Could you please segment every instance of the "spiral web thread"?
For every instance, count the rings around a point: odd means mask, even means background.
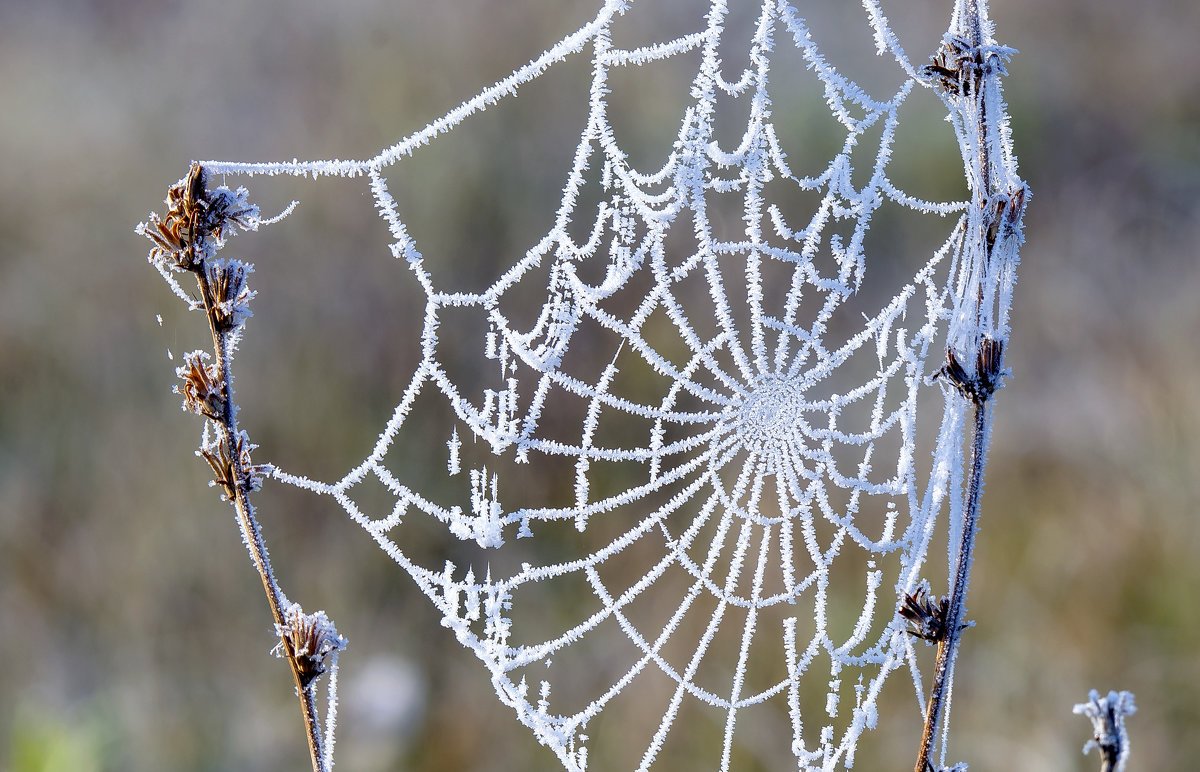
[[[876,100],[826,62],[797,9],[769,0],[761,3],[744,62],[722,62],[726,4],[714,0],[701,30],[653,45],[619,49],[610,30],[628,4],[612,0],[590,22],[499,83],[368,161],[205,164],[214,173],[366,176],[396,258],[403,258],[426,294],[420,363],[369,457],[331,484],[276,470],[276,479],[334,498],[412,578],[443,615],[443,624],[485,664],[498,695],[570,771],[587,768],[590,725],[626,693],[661,698],[638,744],[638,769],[651,768],[679,721],[696,706],[715,715],[719,769],[731,768],[738,728],[769,702],[789,717],[788,750],[800,770],[851,767],[859,735],[877,724],[879,693],[888,674],[909,669],[919,710],[924,698],[918,654],[896,607],[916,589],[939,512],[948,512],[950,533],[961,523],[965,400],[948,388],[928,471],[917,471],[917,404],[946,348],[986,335],[1005,340],[1018,237],[1003,233],[986,261],[969,236],[983,227],[985,203],[923,201],[895,187],[886,174],[900,108],[914,88],[937,88],[936,79],[910,64],[875,0],[863,0],[879,54],[891,57],[906,76],[892,95]],[[588,115],[552,229],[481,293],[437,287],[390,193],[385,173],[418,149],[567,58],[590,50],[593,65]],[[613,137],[606,100],[610,72],[682,56],[700,61],[672,151],[658,171],[637,171]],[[817,176],[793,175],[773,122],[767,75],[778,46],[796,46],[825,101],[844,132],[843,146]],[[884,205],[945,219],[949,237],[888,300],[869,312],[845,312],[868,271],[864,243],[873,216]],[[989,73],[982,102],[940,93],[959,138],[973,192],[1018,188],[997,77]],[[445,409],[447,483],[411,479],[389,459],[409,419],[431,403]],[[481,384],[460,384],[450,375],[438,328],[472,314],[487,328],[477,341]],[[406,524],[432,521],[478,555],[426,567],[406,551]],[[556,699],[553,663],[596,637],[605,662],[584,692]],[[750,103],[738,145],[722,149],[713,130],[723,98]],[[556,582],[579,589],[574,618],[530,621]],[[522,464],[554,468],[568,481],[559,497],[520,483]],[[356,502],[357,486],[371,479],[387,487],[396,502],[390,513],[370,513]],[[881,126],[868,181],[852,185],[851,157],[860,140]],[[793,212],[767,199],[779,185],[813,194],[814,210]],[[735,239],[719,238],[710,214],[732,199],[742,225]],[[847,617],[838,558],[848,553],[861,606]],[[992,168],[981,169],[972,142],[995,142]],[[581,205],[588,182],[604,190],[593,216]],[[642,598],[673,598],[654,616],[636,608]],[[546,560],[528,546],[548,539],[561,560]],[[576,242],[567,224],[591,221],[589,238]],[[950,31],[966,29],[967,4],[959,2]],[[984,42],[1005,56],[983,14]],[[530,286],[545,298],[530,315]],[[991,108],[982,122],[970,111],[980,103]],[[631,386],[625,372],[645,374]]]

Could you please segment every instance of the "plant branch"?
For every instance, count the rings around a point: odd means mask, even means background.
[[[962,633],[969,626],[965,621],[965,605],[979,519],[991,424],[991,399],[1003,376],[1003,330],[991,313],[992,290],[1002,274],[992,259],[999,243],[1018,243],[1027,189],[1017,180],[1009,180],[992,152],[997,118],[989,116],[987,90],[1003,71],[1001,48],[990,46],[985,34],[980,0],[968,0],[924,72],[929,84],[940,90],[946,104],[956,116],[972,198],[971,225],[965,233],[964,253],[970,257],[975,285],[969,301],[972,306],[973,329],[965,332],[966,344],[974,347],[973,364],[948,343],[946,363],[937,374],[972,404],[971,453],[964,513],[949,594],[936,609],[941,618],[937,620],[937,655],[915,772],[937,771],[931,758],[936,737],[945,735],[944,716]],[[917,601],[910,596],[910,610]]]
[[[933,685],[927,705],[924,727],[915,772],[927,772],[933,768],[930,759],[934,742],[940,728],[945,699],[952,680],[954,662],[963,631],[968,625],[964,622],[966,593],[969,581],[975,538],[977,532],[990,426],[989,398],[974,400],[974,418],[972,436],[972,454],[968,484],[968,499],[960,540],[952,588],[946,608],[942,634],[938,643]]]
[[[1083,750],[1085,755],[1093,748],[1097,748],[1101,756],[1101,772],[1124,772],[1130,751],[1129,737],[1125,725],[1125,718],[1137,711],[1133,693],[1125,691],[1119,693],[1111,691],[1104,698],[1095,690],[1090,690],[1089,702],[1074,705],[1074,713],[1085,715],[1093,722],[1093,738],[1084,745]]]
[[[314,772],[325,772],[322,762],[324,740],[322,736],[313,681],[305,684],[304,669],[291,636],[284,608],[288,602],[279,586],[268,558],[265,542],[250,499],[250,487],[243,482],[248,474],[239,453],[230,452],[233,468],[233,476],[236,481],[232,500],[245,543],[261,579],[276,629],[280,635],[280,651],[290,667],[301,708],[309,750]],[[226,400],[220,423],[225,447],[231,447],[238,433],[233,400]],[[224,377],[222,384],[226,394],[232,394],[232,376],[228,367],[222,367],[224,357],[219,353],[217,359],[217,367]]]
[[[331,740],[323,736],[316,701],[316,678],[325,672],[326,658],[336,667],[336,655],[346,644],[323,612],[307,615],[282,592],[271,567],[266,544],[249,496],[260,487],[267,467],[253,465],[250,453],[255,447],[237,423],[231,360],[245,322],[250,315],[249,302],[254,295],[246,281],[253,267],[235,260],[215,258],[227,236],[239,230],[256,230],[259,223],[257,206],[249,205],[244,187],[235,192],[223,187],[207,191],[207,174],[199,164],[193,164],[188,176],[167,193],[168,210],[163,219],[152,213],[148,224],[139,224],[138,231],[156,243],[148,258],[182,296],[171,272],[193,273],[202,300],[191,305],[204,311],[213,341],[213,365],[206,364],[207,352],[197,351],[185,355],[185,364],[177,370],[185,385],[176,389],[184,395],[184,408],[204,417],[216,436],[213,442],[206,433],[199,452],[214,471],[215,481],[235,509],[243,539],[263,587],[280,640],[275,652],[288,661],[301,707],[313,772],[328,772],[332,764]]]

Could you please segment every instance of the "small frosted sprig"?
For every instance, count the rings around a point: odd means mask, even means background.
[[[1099,749],[1102,759],[1102,772],[1124,772],[1130,752],[1129,738],[1125,725],[1125,718],[1137,711],[1134,694],[1128,691],[1115,692],[1111,690],[1104,698],[1095,690],[1090,690],[1088,702],[1074,705],[1073,713],[1087,716],[1093,724],[1093,737],[1083,747],[1083,754],[1087,754],[1094,748]]]
[[[285,624],[276,626],[282,641],[271,651],[278,657],[288,657],[283,640],[288,642],[298,665],[302,688],[306,688],[317,678],[326,672],[326,662],[331,655],[346,648],[347,640],[339,634],[334,624],[322,610],[311,614],[305,614],[299,604],[293,604],[287,609]]]
[[[254,268],[246,262],[216,257],[227,237],[241,230],[256,230],[262,222],[244,187],[235,191],[223,186],[210,191],[207,186],[209,175],[201,165],[193,163],[187,176],[168,190],[165,215],[152,214],[135,229],[154,243],[147,258],[190,309],[204,312],[212,337],[213,351],[190,351],[175,372],[182,382],[174,390],[183,396],[182,408],[204,418],[199,454],[213,471],[213,484],[234,507],[252,563],[260,575],[280,640],[276,652],[289,661],[297,688],[314,772],[328,772],[332,767],[333,736],[336,723],[336,667],[330,677],[326,728],[322,734],[312,682],[326,670],[326,661],[347,645],[323,611],[309,616],[286,599],[275,578],[249,494],[260,489],[272,465],[254,464],[251,455],[256,446],[238,425],[232,383],[231,360],[247,319],[251,316],[250,303],[256,293],[250,289],[247,278]],[[175,275],[189,273],[195,280],[198,297],[184,290]]]

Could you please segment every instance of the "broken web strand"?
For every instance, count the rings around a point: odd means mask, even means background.
[[[804,768],[832,769],[840,760],[850,765],[858,735],[875,722],[875,701],[886,675],[907,663],[922,704],[922,681],[911,641],[898,614],[864,656],[849,653],[865,641],[882,580],[872,573],[861,619],[850,638],[838,644],[824,632],[828,571],[841,541],[823,546],[811,528],[814,516],[840,523],[839,535],[881,555],[901,550],[898,596],[915,590],[938,512],[948,502],[953,528],[962,529],[962,500],[951,493],[963,476],[964,406],[949,394],[930,480],[920,496],[912,458],[916,399],[930,346],[949,318],[954,343],[976,337],[983,326],[1005,336],[1016,245],[1004,271],[965,248],[968,233],[987,233],[980,206],[922,201],[894,187],[885,174],[899,107],[918,78],[875,2],[865,1],[879,53],[890,52],[909,78],[890,100],[876,102],[825,62],[798,12],[783,4],[763,3],[747,66],[735,83],[723,79],[718,54],[726,8],[714,2],[705,29],[664,43],[626,50],[613,47],[608,28],[626,4],[607,2],[596,19],[527,65],[412,136],[366,161],[207,165],[215,173],[367,176],[376,205],[393,236],[392,254],[405,258],[428,297],[420,365],[369,458],[332,485],[277,471],[275,478],[333,497],[417,583],[445,615],[444,624],[488,666],[499,697],[573,770],[587,766],[582,728],[646,668],[657,667],[678,685],[639,767],[652,765],[684,699],[691,696],[726,711],[721,767],[726,770],[740,707],[786,692],[795,738],[793,751]],[[438,290],[403,222],[382,171],[588,45],[594,52],[589,113],[552,231],[482,294]],[[499,500],[496,472],[470,469],[471,513],[438,504],[403,483],[383,462],[419,395],[432,389],[443,394],[463,427],[499,455],[514,448],[520,461],[542,454],[576,459],[575,504],[506,510]],[[686,482],[678,492],[620,536],[572,562],[526,568],[511,577],[456,578],[453,564],[439,571],[419,566],[388,534],[414,511],[439,519],[456,536],[499,550],[507,528],[528,536],[531,523],[571,520],[585,533],[589,522]],[[872,214],[885,199],[915,211],[945,215],[967,210],[944,247],[860,333],[832,349],[824,344],[829,320],[860,283],[866,268],[862,245]],[[644,175],[630,167],[608,124],[605,97],[608,70],[661,60],[702,50],[702,64],[675,148],[659,171]],[[823,86],[830,110],[847,131],[845,146],[821,176],[797,178],[790,172],[770,119],[767,77],[776,34],[789,35]],[[606,620],[614,620],[643,654],[606,692],[573,716],[550,713],[546,681],[534,703],[525,682],[509,675],[568,646]],[[437,330],[443,308],[484,308],[491,323],[489,351],[502,370],[536,374],[534,393],[522,404],[514,384],[477,405],[439,366]],[[560,636],[539,644],[510,647],[506,603],[522,584],[583,573],[602,608]],[[797,687],[817,652],[827,652],[836,671],[869,661],[877,667],[840,739],[829,724],[806,743]],[[787,678],[749,699],[740,693],[760,609],[798,596],[816,587],[815,634],[801,651],[794,616],[783,621]],[[906,501],[911,522],[899,538],[871,539],[824,498],[824,485]],[[749,608],[731,689],[724,697],[697,687],[694,677],[729,607]],[[654,640],[647,639],[622,610],[673,566],[685,568],[695,580]],[[666,553],[641,579],[617,596],[608,590],[597,569],[630,545],[659,532],[667,534]],[[860,469],[870,467],[873,441],[896,429],[904,436],[895,476],[884,484],[838,473],[830,447],[866,447]],[[598,381],[580,380],[561,365],[582,322],[596,322],[620,342]],[[504,314],[505,293],[545,260],[552,262],[546,302],[533,328],[522,333]],[[695,600],[707,593],[720,601],[685,668],[679,672],[659,653]],[[633,402],[611,391],[622,353],[640,357],[673,384],[658,404]],[[803,389],[822,383],[870,341],[878,347],[880,375],[843,395],[807,402]],[[590,404],[576,444],[539,436],[541,410],[555,390],[572,394]],[[760,196],[764,181],[773,176],[825,193],[806,227],[792,230],[781,209]],[[712,139],[716,95],[753,92],[751,116],[739,147],[723,152]],[[594,441],[599,418],[612,410],[651,419],[654,427],[645,447],[605,448]],[[592,463],[628,459],[648,465],[648,482],[594,501],[589,490]],[[598,167],[613,201],[599,205],[589,240],[577,245],[567,233],[588,170]],[[742,241],[715,240],[706,213],[710,194],[742,191],[746,225]],[[704,275],[719,332],[707,339],[696,330],[675,284],[690,273]],[[640,329],[654,311],[665,311],[691,354],[682,366],[661,355]],[[859,138],[879,120],[885,124],[871,179],[860,191],[850,183],[850,155]],[[763,260],[788,261],[796,266],[782,313],[771,315],[761,290]],[[603,303],[639,271],[653,271],[654,286],[629,319],[606,311]],[[372,475],[397,497],[392,515],[375,521],[359,509],[349,492]],[[697,252],[675,268],[665,262],[664,234],[676,219],[690,212],[698,244]],[[739,329],[718,255],[745,256],[748,318]],[[782,411],[825,417],[826,427],[807,426],[799,437],[763,439],[746,449],[738,432],[796,428],[775,417]],[[877,405],[868,431],[849,434],[836,428],[838,413],[873,394]],[[753,518],[768,478],[775,478],[782,518],[754,538]],[[775,541],[786,578],[783,596],[763,597],[763,577]],[[605,279],[596,286],[580,281],[575,265],[601,258],[606,234],[612,236]],[[924,291],[926,322],[914,335],[893,326]],[[811,327],[798,323],[801,296],[815,287],[826,296]],[[703,526],[716,519],[718,529],[701,564],[688,554]],[[999,144],[1008,182],[1016,180],[1004,124],[981,144]],[[973,117],[953,105],[950,114],[967,157]],[[687,529],[672,536],[666,523],[695,499],[702,500]],[[906,392],[900,407],[885,411],[887,385],[902,370]],[[837,276],[822,277],[813,260],[827,247],[839,262]],[[848,243],[826,239],[829,223],[849,219],[855,224]],[[737,594],[746,555],[755,555],[749,598]],[[817,570],[795,578],[794,547],[810,555]],[[731,490],[720,475],[745,450],[745,458]],[[460,472],[458,426],[450,439],[450,475]],[[972,167],[968,158],[968,180],[998,179],[988,164]],[[758,228],[766,218],[789,246],[774,246]],[[985,88],[992,115],[1003,116],[998,86]],[[708,406],[700,411],[678,408],[684,397]],[[948,264],[953,287],[934,277]],[[958,26],[971,9],[959,3]]]

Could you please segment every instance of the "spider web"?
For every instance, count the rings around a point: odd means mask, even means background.
[[[960,527],[966,400],[946,389],[929,467],[918,464],[918,404],[947,347],[983,333],[1005,339],[1017,240],[984,266],[967,237],[982,221],[967,201],[924,201],[896,187],[886,175],[902,106],[913,90],[937,85],[910,63],[875,1],[862,2],[880,53],[895,61],[902,85],[877,99],[827,62],[799,11],[784,3],[762,1],[747,39],[726,41],[726,4],[716,0],[695,32],[649,45],[621,48],[612,31],[628,4],[612,0],[588,23],[524,67],[401,142],[364,161],[205,164],[214,173],[366,176],[395,257],[403,259],[426,295],[420,362],[371,454],[341,479],[326,483],[276,469],[274,478],[333,498],[413,580],[443,616],[443,625],[485,665],[499,699],[572,771],[588,767],[589,739],[604,714],[615,714],[635,768],[650,769],[685,722],[713,728],[686,742],[725,771],[783,714],[782,737],[799,770],[851,767],[859,735],[876,725],[884,679],[901,668],[911,673],[918,712],[924,700],[918,656],[897,605],[916,589],[940,512]],[[463,290],[427,266],[390,191],[387,173],[415,151],[568,58],[589,52],[592,63],[588,112],[552,228],[482,291]],[[657,169],[636,169],[614,136],[606,95],[614,71],[688,56],[699,62],[671,152]],[[841,130],[841,146],[818,174],[794,174],[774,122],[767,75],[780,48],[798,52],[829,107]],[[945,220],[945,241],[879,302],[858,294],[868,272],[865,246],[873,216],[885,206]],[[417,414],[443,421],[446,480],[412,477],[393,453]],[[417,521],[436,523],[459,544],[446,561],[429,565],[405,545]],[[749,106],[734,142],[722,142],[716,128],[727,102]],[[387,513],[360,506],[360,485],[384,485],[395,503]],[[971,117],[961,103],[943,95],[968,160]],[[1003,188],[1018,182],[1005,131],[997,134]],[[852,160],[862,159],[866,145],[870,175],[856,186]],[[994,85],[992,123],[1003,128],[1003,106]],[[791,191],[812,202],[807,208],[780,204]],[[968,181],[992,175],[967,161]],[[554,484],[530,485],[531,466]],[[449,363],[470,358],[470,378]]]

